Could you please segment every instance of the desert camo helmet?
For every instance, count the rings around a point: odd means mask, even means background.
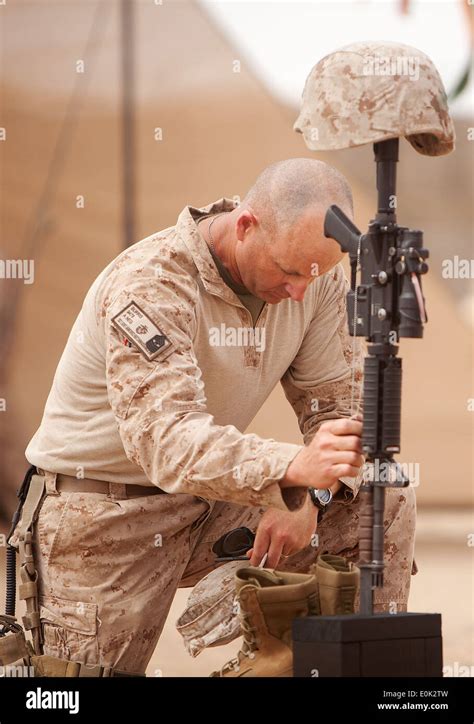
[[[404,136],[419,153],[430,156],[444,155],[454,150],[455,134],[453,124],[449,114],[446,93],[438,71],[429,57],[418,49],[397,43],[360,42],[348,45],[322,58],[311,70],[304,87],[300,114],[293,128],[303,134],[307,147],[315,151],[338,150]]]

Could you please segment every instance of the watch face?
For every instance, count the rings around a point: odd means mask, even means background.
[[[332,497],[331,493],[329,489],[318,489],[317,494],[319,499],[322,504],[327,505],[330,501]]]

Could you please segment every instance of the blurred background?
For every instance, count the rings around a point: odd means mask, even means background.
[[[442,612],[446,674],[467,665],[474,676],[473,630],[474,478],[474,278],[446,279],[442,273],[444,259],[474,259],[473,188],[474,99],[472,78],[473,8],[466,0],[349,2],[225,2],[153,0],[10,0],[0,4],[0,187],[1,259],[34,260],[34,281],[0,278],[0,452],[1,456],[0,533],[6,533],[26,466],[24,449],[39,424],[58,360],[85,293],[97,275],[124,247],[174,223],[184,205],[201,206],[223,196],[243,196],[261,170],[276,160],[301,156],[323,159],[345,173],[354,192],[356,224],[364,230],[375,211],[375,172],[371,146],[330,153],[311,153],[293,127],[307,73],[322,56],[345,44],[361,40],[390,40],[416,46],[434,59],[449,93],[457,137],[456,152],[441,158],[422,157],[402,139],[398,177],[398,219],[402,225],[423,229],[431,260],[429,273],[423,280],[429,319],[423,340],[402,340],[400,351],[404,367],[402,445],[399,461],[419,465],[416,561],[420,572],[413,578],[409,610]],[[206,652],[193,661],[185,651],[174,625],[190,590],[180,590],[177,595],[163,635],[147,671],[149,675],[201,676],[220,665],[239,648],[239,642]],[[302,442],[294,415],[278,386],[248,429],[279,441]],[[3,578],[1,574],[0,605],[3,611]],[[4,564],[4,540],[0,560]]]

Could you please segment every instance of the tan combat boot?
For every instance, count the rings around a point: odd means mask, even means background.
[[[315,576],[310,574],[289,573],[251,567],[246,567],[236,571],[236,601],[239,606],[239,616],[244,639],[243,645],[236,658],[225,664],[219,672],[212,672],[211,677],[289,677],[293,676],[292,643],[292,622],[295,618],[319,613],[318,586]]]
[[[341,615],[354,613],[355,599],[359,584],[360,574],[360,569],[351,562],[347,562],[342,556],[324,554],[319,556],[317,562],[311,567],[310,572],[314,574],[318,582],[320,609],[321,615]]]

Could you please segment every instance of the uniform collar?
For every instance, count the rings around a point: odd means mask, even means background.
[[[176,226],[176,231],[187,247],[199,272],[203,284],[206,290],[223,298],[232,303],[241,305],[240,301],[233,291],[225,284],[215,264],[208,246],[197,225],[198,221],[203,217],[226,211],[231,211],[239,205],[237,201],[224,197],[202,208],[186,206],[179,215]]]

